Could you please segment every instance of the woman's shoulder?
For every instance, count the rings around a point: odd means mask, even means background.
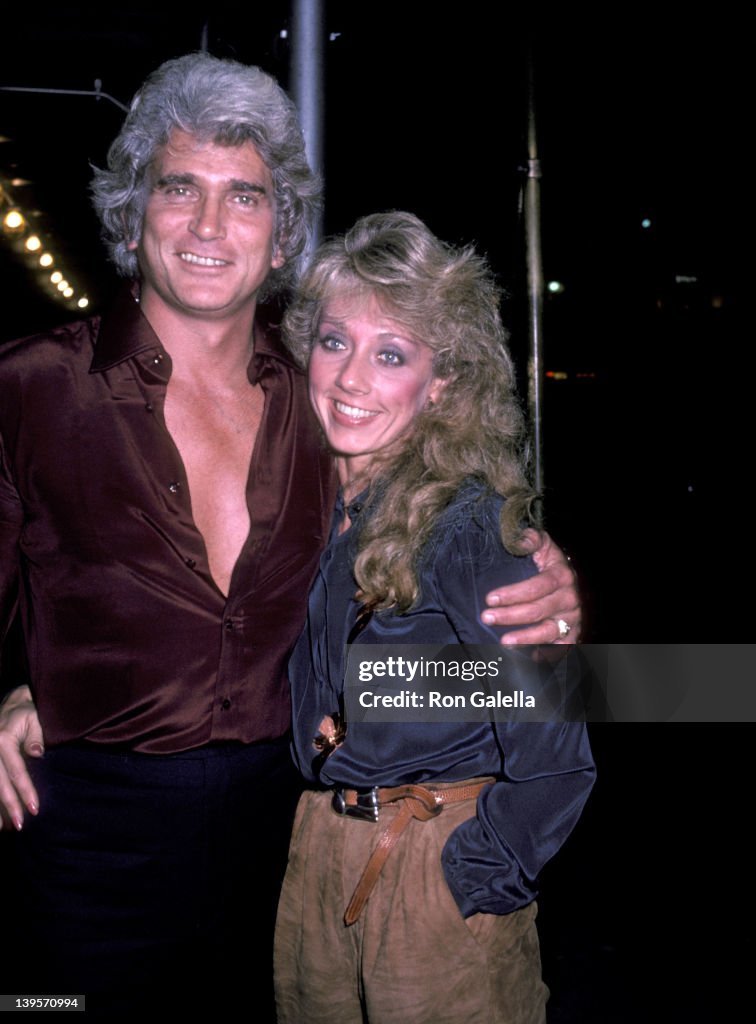
[[[510,557],[504,548],[501,539],[501,511],[506,499],[481,480],[467,477],[460,485],[453,497],[438,517],[425,550],[424,566],[434,565],[437,569],[443,565],[443,558],[452,561],[473,559],[486,562],[496,557]]]
[[[506,498],[492,489],[486,482],[471,477],[464,480],[447,506],[439,516],[435,533],[440,536],[448,536],[450,532],[463,530],[486,531],[493,529],[498,537],[500,517]]]
[[[502,511],[507,499],[479,478],[465,478],[437,521],[425,551],[424,568],[432,568],[435,575],[446,573],[453,574],[455,567],[475,565],[477,571],[483,572],[494,566],[499,566],[504,573],[512,575],[512,581],[517,581],[536,574],[537,568],[529,555],[515,554],[506,548],[502,538]]]
[[[453,624],[458,637],[467,642],[488,642],[492,637],[497,639],[501,632],[481,625],[480,616],[485,607],[485,595],[494,589],[529,578],[538,571],[530,556],[515,555],[504,546],[501,528],[501,513],[506,499],[481,480],[467,478],[459,488],[438,520],[426,550],[421,573],[421,590],[442,609]]]

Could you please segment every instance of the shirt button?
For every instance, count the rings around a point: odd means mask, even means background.
[[[152,413],[154,409],[154,407],[152,403],[149,402],[145,404],[145,410],[150,413]]]
[[[234,628],[234,624],[232,619],[228,618],[225,621],[224,625],[226,630],[231,632]]]
[[[154,365],[158,365],[163,361],[163,357],[162,353],[157,353],[153,359],[152,361]]]
[[[174,494],[178,493],[180,486],[180,482],[173,481],[169,484],[168,488],[170,492]]]
[[[221,708],[224,710],[229,710],[231,706],[231,701],[227,698],[221,702]]]
[[[189,557],[185,559],[185,563],[190,569],[194,569],[196,565],[196,561],[192,558]]]

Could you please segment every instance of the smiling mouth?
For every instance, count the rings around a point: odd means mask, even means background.
[[[229,265],[227,261],[210,257],[199,256],[193,253],[185,252],[178,252],[179,257],[182,261],[199,266],[216,267]]]
[[[366,410],[355,407],[349,406],[337,400],[334,404],[337,411],[346,416],[353,418],[361,419],[376,416],[380,413],[379,412]]]

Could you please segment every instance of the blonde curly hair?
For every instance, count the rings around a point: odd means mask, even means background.
[[[470,247],[457,249],[440,241],[417,217],[403,211],[364,216],[343,236],[326,241],[313,256],[284,319],[284,340],[299,364],[306,368],[325,302],[336,297],[375,298],[384,314],[406,327],[412,337],[433,349],[433,375],[446,381],[435,403],[419,413],[399,442],[375,456],[366,510],[361,518],[354,572],[362,602],[369,608],[407,611],[418,597],[417,565],[437,521],[465,481],[474,478],[506,497],[500,521],[502,542],[514,554],[525,554],[521,531],[530,522],[530,507],[534,494],[526,475],[527,451],[522,413],[514,389],[515,376],[499,311],[500,293],[484,260]]]

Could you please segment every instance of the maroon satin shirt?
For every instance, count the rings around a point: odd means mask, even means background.
[[[171,360],[127,290],[110,313],[0,348],[0,629],[3,635],[19,602],[32,685],[48,746],[83,739],[149,753],[172,753],[219,741],[251,742],[283,736],[291,721],[285,662],[304,622],[308,592],[329,527],[335,493],[332,460],[324,448],[307,398],[305,378],[271,334],[257,327],[249,377],[264,388],[265,406],[246,485],[251,526],[225,598],[211,578],[203,540],[193,521],[186,472],[162,416]]]

